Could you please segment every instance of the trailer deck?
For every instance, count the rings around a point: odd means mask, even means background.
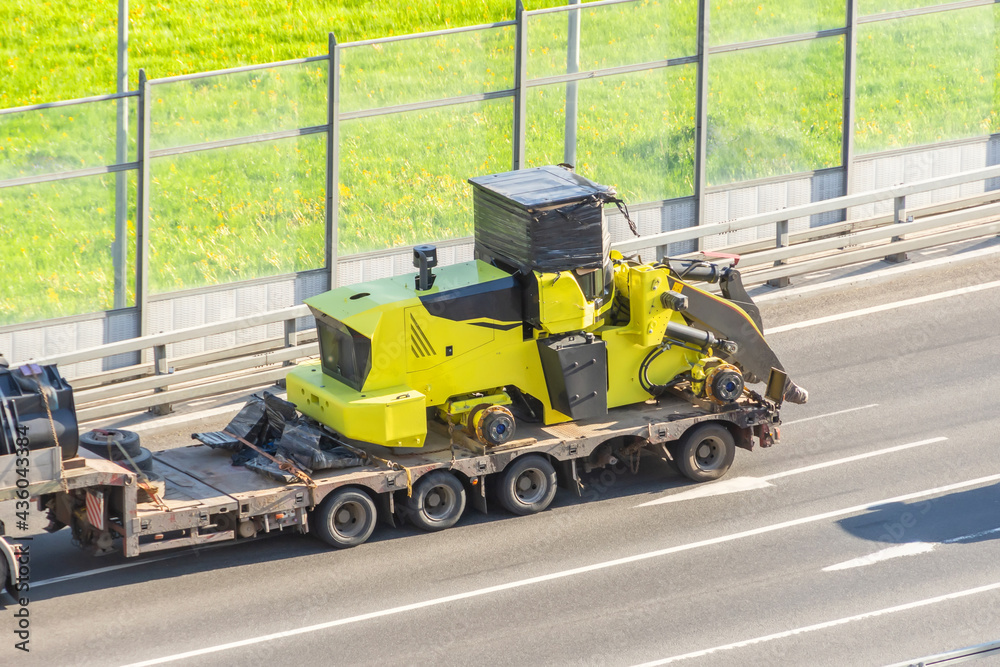
[[[487,509],[486,488],[517,458],[530,455],[550,461],[558,476],[558,485],[578,495],[582,489],[577,465],[582,462],[588,470],[608,463],[612,444],[625,446],[638,463],[638,449],[647,448],[669,459],[672,444],[701,423],[723,424],[733,435],[734,446],[751,449],[756,440],[767,447],[774,442],[779,421],[777,405],[751,397],[722,407],[679,394],[668,394],[655,401],[613,409],[606,416],[554,425],[519,423],[518,438],[499,447],[486,447],[459,428],[432,422],[423,448],[398,450],[367,446],[368,461],[364,466],[313,472],[305,482],[285,483],[232,464],[231,451],[194,444],[153,453],[154,473],[166,484],[162,497],[148,498],[136,473],[83,449],[78,457],[60,462],[58,448],[30,452],[29,495],[51,511],[57,522],[71,526],[76,539],[96,553],[107,553],[116,540],[127,557],[168,549],[248,538],[278,530],[309,531],[309,515],[323,510],[324,500],[340,491],[361,490],[378,503],[377,520],[390,525],[407,516],[406,500],[422,477],[436,471],[447,471],[464,483],[469,503],[484,513]],[[19,498],[14,456],[0,457],[0,500]],[[103,518],[92,525],[93,515],[80,511],[90,496],[101,498]],[[9,544],[3,543],[5,553],[12,554]]]

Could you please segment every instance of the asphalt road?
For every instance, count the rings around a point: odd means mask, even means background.
[[[185,654],[178,662],[191,665],[360,664],[534,664],[879,665],[1000,639],[1000,409],[1000,269],[989,259],[955,268],[939,267],[897,280],[796,299],[767,301],[763,309],[771,343],[794,379],[812,392],[808,405],[785,407],[781,443],[770,450],[741,451],[725,480],[694,486],[652,459],[635,475],[622,468],[589,474],[583,499],[560,490],[552,509],[529,518],[469,511],[456,527],[436,534],[380,527],[369,543],[348,551],[331,551],[309,536],[290,535],[136,561],[114,556],[96,560],[74,549],[66,532],[36,535],[32,543],[31,653],[17,652],[13,606],[0,611],[0,665],[125,664]],[[221,427],[224,420],[178,425],[173,433],[149,431],[147,446],[187,443],[187,432]],[[925,297],[994,282],[999,284],[931,300]],[[863,314],[816,323],[810,321],[863,309]],[[100,568],[108,572],[56,581]],[[904,300],[910,305],[888,309],[878,307]]]

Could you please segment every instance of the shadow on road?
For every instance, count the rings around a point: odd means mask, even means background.
[[[280,568],[283,562],[324,555],[336,551],[311,536],[294,533],[276,533],[251,540],[188,548],[126,559],[121,553],[98,558],[83,553],[71,544],[69,531],[64,529],[55,533],[34,535],[31,544],[34,553],[32,571],[34,581],[112,567],[108,572],[30,588],[31,600],[42,600],[206,572],[266,562]],[[616,498],[657,494],[670,489],[693,485],[669,464],[652,455],[644,457],[637,473],[624,463],[580,475],[584,488],[580,497],[560,487],[551,508],[555,510]],[[428,539],[434,535],[398,522],[393,529],[381,522],[368,542],[372,543],[411,539]],[[488,515],[475,511],[470,503],[456,528],[519,518],[503,510],[495,500],[490,500]],[[0,594],[0,610],[11,603],[10,598]]]
[[[877,507],[864,514],[847,517],[838,522],[845,531],[863,539],[891,544],[916,543],[970,543],[1000,539],[1000,483],[989,486],[959,491],[936,498],[894,503]]]

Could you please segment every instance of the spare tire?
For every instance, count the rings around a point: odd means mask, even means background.
[[[122,452],[122,448],[131,457],[135,458],[143,451],[140,445],[140,438],[138,434],[132,431],[115,429],[96,429],[80,435],[80,445],[84,448],[105,458],[115,461],[119,461],[125,458]]]
[[[132,462],[136,465],[133,467],[128,460],[120,459],[114,462],[127,469],[137,472],[149,473],[153,471],[153,465],[154,463],[151,451],[144,448],[140,448],[140,452],[138,456],[132,457]]]

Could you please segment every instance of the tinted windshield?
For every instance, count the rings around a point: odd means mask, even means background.
[[[336,320],[325,317],[317,320],[317,324],[323,372],[360,392],[371,368],[371,340],[365,336]]]

